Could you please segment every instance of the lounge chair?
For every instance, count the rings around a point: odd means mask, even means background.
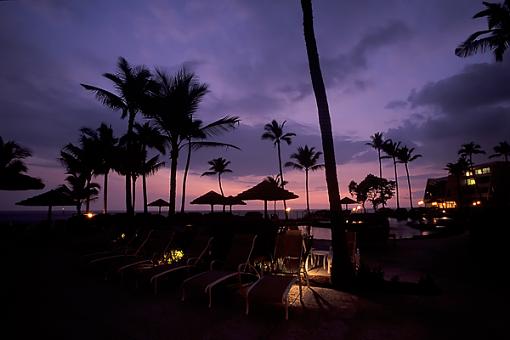
[[[185,270],[191,271],[199,265],[209,253],[213,238],[199,233],[193,240],[188,248],[183,251],[179,249],[172,249],[172,245],[167,251],[166,258],[158,258],[151,261],[144,262],[125,268],[126,275],[130,274],[135,279],[137,288],[140,281],[145,281],[153,285],[154,294],[157,295],[159,282],[174,273]],[[183,258],[177,258],[181,256]]]
[[[299,295],[302,300],[302,291],[300,274],[303,268],[302,260],[303,248],[303,239],[300,231],[290,230],[277,236],[275,247],[272,272],[262,276],[252,285],[248,289],[245,294],[246,308],[245,312],[248,316],[250,305],[254,303],[271,304],[282,304],[285,309],[285,319],[288,320],[288,297],[290,289],[295,283],[299,283]]]
[[[122,274],[122,271],[129,267],[152,261],[167,250],[173,240],[174,232],[166,230],[151,230],[148,237],[143,244],[139,247],[135,253],[131,254],[113,255],[97,259],[90,263],[93,267],[104,274],[106,279],[112,273]]]
[[[84,264],[88,264],[96,260],[107,257],[111,256],[122,255],[130,255],[135,254],[140,251],[152,231],[151,229],[138,229],[129,236],[124,233],[117,235],[116,239],[113,240],[112,245],[110,249],[88,253],[80,256],[80,263]]]
[[[187,295],[192,291],[207,294],[209,299],[209,309],[212,305],[212,292],[214,287],[236,276],[241,284],[241,275],[248,272],[251,267],[250,262],[257,236],[255,235],[235,235],[232,241],[232,244],[225,260],[220,269],[214,269],[219,261],[211,261],[210,270],[195,275],[185,280],[182,285],[182,301],[184,301]]]

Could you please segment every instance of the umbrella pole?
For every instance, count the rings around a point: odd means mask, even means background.
[[[159,215],[161,215],[161,206],[159,206]]]
[[[264,200],[264,215],[265,219],[268,219],[267,208],[267,200]]]
[[[52,215],[52,207],[53,206],[49,205],[48,210],[48,222],[51,223]]]
[[[214,211],[213,208],[214,210],[213,205],[214,204],[211,204],[211,213],[215,212]]]

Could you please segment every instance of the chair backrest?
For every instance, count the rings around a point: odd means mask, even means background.
[[[203,258],[210,248],[214,237],[209,237],[202,233],[198,233],[193,239],[189,247],[185,252],[187,258],[196,258],[200,259]]]
[[[170,246],[174,238],[175,234],[173,231],[165,230],[152,230],[148,238],[142,247],[139,253],[145,256],[154,258],[160,256],[166,252]]]
[[[275,246],[274,257],[274,269],[279,272],[294,274],[299,274],[302,258],[304,243],[302,235],[299,230],[287,230],[289,231],[278,234]]]
[[[255,245],[255,241],[258,235],[246,234],[236,234],[233,239],[229,251],[225,260],[225,269],[237,270],[242,263],[246,269],[248,267]]]

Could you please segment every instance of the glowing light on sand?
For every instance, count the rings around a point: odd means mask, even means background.
[[[91,212],[87,212],[85,215],[86,217],[90,219],[94,217],[95,215],[95,214]]]

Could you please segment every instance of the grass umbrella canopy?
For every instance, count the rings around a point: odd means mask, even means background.
[[[0,177],[0,190],[14,191],[31,190],[41,190],[46,186],[42,183],[41,179],[22,174],[2,174]]]
[[[282,188],[275,183],[264,180],[258,184],[251,188],[247,190],[242,192],[236,196],[238,199],[247,200],[260,200],[264,201],[264,215],[267,219],[267,201],[272,201],[289,200],[299,198],[299,196],[287,190]]]
[[[161,207],[165,207],[164,206],[168,207],[170,206],[169,202],[166,201],[162,199],[158,199],[148,204],[148,206],[157,207],[159,208],[159,213],[161,213]]]
[[[48,220],[51,220],[52,206],[75,206],[79,203],[73,199],[67,191],[61,188],[57,188],[21,201],[16,203],[16,205],[27,206],[48,206]]]
[[[232,206],[233,205],[246,205],[246,203],[244,201],[237,197],[231,196],[227,196],[229,197],[225,197],[226,205]]]
[[[213,206],[216,205],[229,205],[227,198],[216,192],[212,190],[190,202],[190,204],[209,205],[211,206],[211,213],[213,210]]]
[[[358,202],[346,196],[344,197],[340,200],[341,205],[342,204],[345,204],[345,210],[347,210],[347,205],[350,204],[357,204]]]

